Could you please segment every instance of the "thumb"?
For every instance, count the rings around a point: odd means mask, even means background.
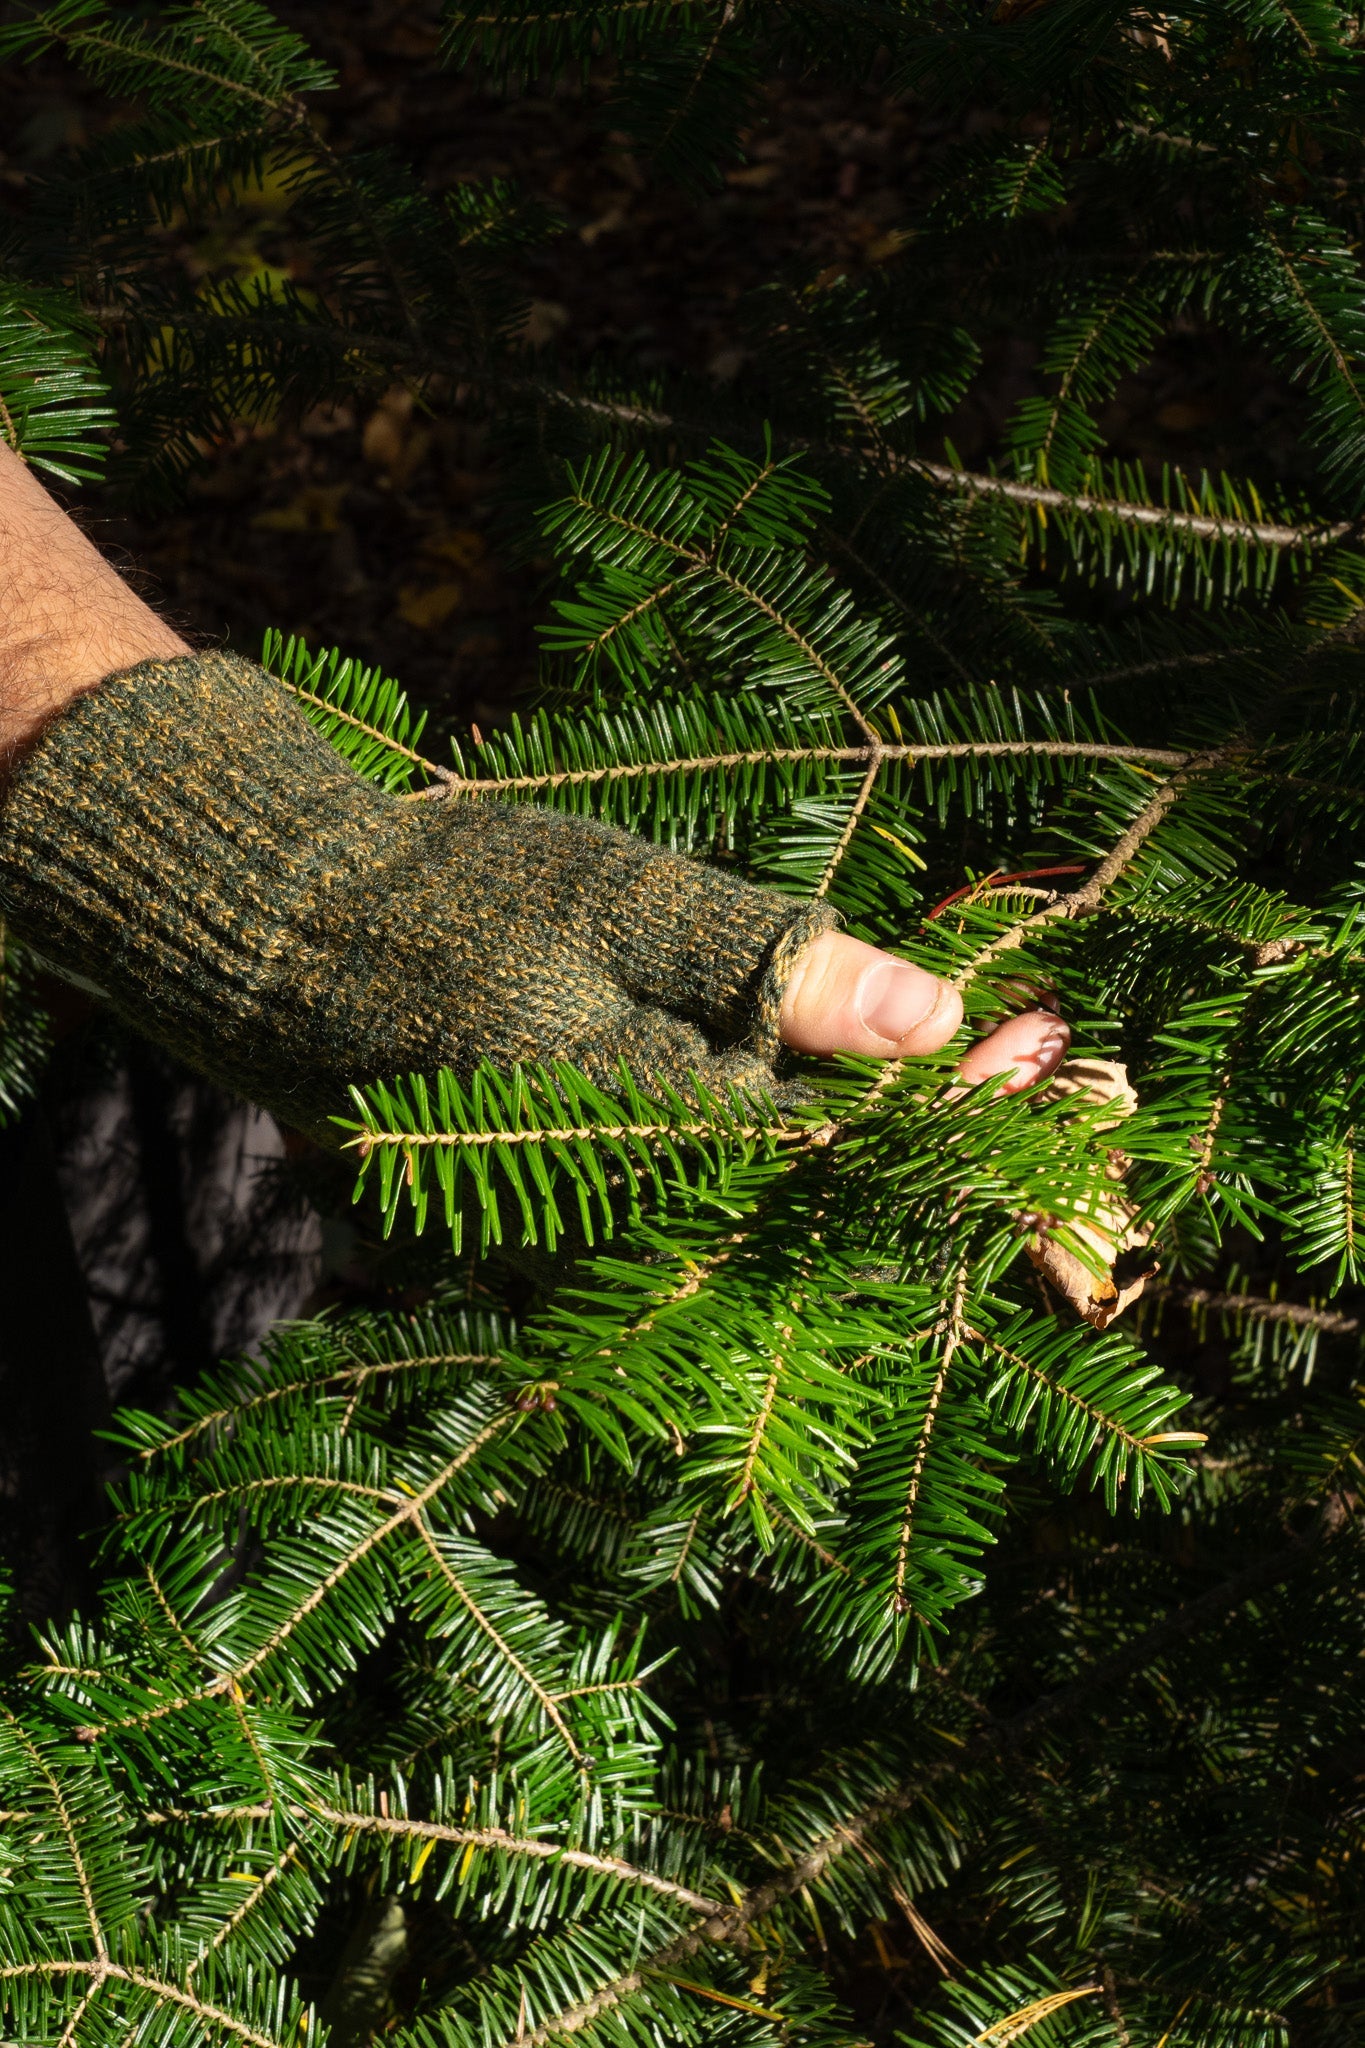
[[[826,932],[814,939],[800,954],[787,985],[778,1022],[782,1041],[795,1050],[822,1056],[838,1052],[885,1058],[931,1053],[948,1043],[962,1022],[962,1001],[956,990],[939,978],[845,934]]]

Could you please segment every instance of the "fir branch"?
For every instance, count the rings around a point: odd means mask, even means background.
[[[19,1720],[7,1706],[0,1705],[0,1713],[46,1788],[60,1833],[65,1843],[87,1921],[97,1965],[108,1964],[109,1950],[96,1903],[94,1887],[82,1851],[79,1833],[57,1776]]]
[[[304,1395],[319,1395],[334,1390],[356,1394],[375,1380],[444,1367],[475,1367],[495,1364],[497,1354],[453,1351],[415,1354],[394,1359],[339,1366],[323,1374],[306,1376],[246,1392],[240,1401],[207,1410],[176,1431],[143,1445],[135,1454],[141,1464],[180,1450],[228,1423],[237,1424],[276,1403]]]
[[[512,1669],[536,1701],[576,1766],[586,1768],[589,1761],[575,1738],[556,1696],[540,1683],[526,1661],[516,1653],[504,1634],[474,1596],[462,1578],[451,1566],[421,1515],[410,1516],[415,1534],[430,1559],[431,1568],[457,1600],[500,1659]]]
[[[329,703],[325,698],[307,690],[286,679],[282,679],[292,695],[302,704],[326,713],[329,719],[335,719],[368,738],[382,744],[429,775],[435,781],[449,786],[458,780],[449,771],[413,749],[395,741],[379,728]]]
[[[1106,1656],[1095,1660],[1078,1678],[1040,1698],[1005,1721],[990,1722],[966,1743],[879,1794],[798,1855],[779,1873],[747,1889],[739,1899],[602,1984],[588,1996],[570,2004],[499,2048],[546,2048],[554,2039],[582,2032],[605,2013],[618,2009],[647,1990],[652,1979],[672,1973],[710,1945],[747,1944],[752,1932],[789,1902],[818,1888],[831,1865],[851,1853],[864,1853],[879,1830],[901,1818],[924,1798],[934,1784],[968,1767],[1014,1758],[1029,1743],[1157,1659],[1177,1643],[1219,1625],[1228,1613],[1301,1570],[1342,1525],[1344,1514],[1329,1504],[1306,1533],[1278,1552],[1270,1553],[1173,1611]]]
[[[1360,1403],[1309,1372],[1316,1340],[1359,1338],[1354,1302],[1318,1297],[1358,1242],[1354,1040],[1365,926],[1339,851],[1359,825],[1362,403],[1355,29],[1326,7],[1131,25],[1096,10],[1006,8],[984,23],[826,0],[778,12],[715,0],[454,7],[451,45],[513,68],[610,57],[617,120],[692,175],[718,164],[772,58],[995,111],[993,129],[929,168],[930,208],[856,277],[760,294],[740,381],[689,408],[660,374],[577,391],[514,340],[527,225],[504,200],[433,203],[405,160],[311,131],[322,70],[256,0],[205,0],[127,20],[100,0],[57,0],[0,33],[6,53],[61,40],[107,100],[152,102],[145,121],[107,123],[16,251],[48,274],[83,278],[120,369],[122,445],[187,462],[254,419],[403,384],[424,409],[492,412],[509,455],[577,465],[555,544],[581,585],[548,636],[595,692],[429,761],[398,685],[337,658],[275,648],[296,703],[343,757],[394,795],[555,803],[833,900],[861,935],[955,974],[975,1025],[999,1014],[996,973],[1045,974],[1093,1044],[1136,1058],[1133,1192],[1175,1189],[1173,1306],[1228,1318],[1272,1399],[1239,1404],[1187,1500],[1200,1558],[1246,1548],[1279,1507],[1329,1497],[1321,1526],[1146,1627],[1177,1569],[1147,1517],[1103,1543],[1086,1508],[1044,1557],[1025,1532],[1000,1580],[978,1569],[1022,1436],[1035,1475],[1171,1487],[1159,1321],[1146,1354],[1034,1308],[1014,1217],[1096,1217],[1107,1140],[1028,1089],[953,1098],[952,1050],[919,1071],[857,1063],[821,1077],[819,1111],[597,1089],[583,1075],[372,1090],[350,1135],[385,1200],[511,1211],[527,1238],[621,1230],[514,1333],[492,1320],[397,1316],[296,1331],[120,1430],[127,1471],[98,1602],[9,1693],[29,1745],[1,1740],[9,1888],[0,1904],[7,2036],[295,2042],[310,2023],[276,1988],[301,1956],[326,1977],[335,1903],[431,1883],[411,1924],[417,2013],[455,2043],[712,2039],[736,2028],[831,2040],[828,1915],[852,1941],[937,1884],[963,1960],[914,2016],[925,2043],[1163,2035],[1190,1984],[1209,2048],[1282,2024],[1309,2033],[1350,1913],[1348,1787],[1301,1764],[1349,1748],[1354,1543],[1275,1603],[1260,1597],[1331,1536],[1360,1470]],[[1103,404],[1176,322],[1202,321],[1303,387],[1329,515],[1225,476],[1189,471],[1102,459]],[[292,282],[261,292],[178,277],[180,220],[215,222],[265,161],[289,196]],[[929,459],[974,384],[984,332],[1025,336],[1049,379],[1010,429],[1017,475]],[[1309,1270],[1312,1303],[1263,1299],[1202,1261],[1211,1225],[1188,1191],[1216,1167],[1220,1202]],[[944,1639],[953,1725],[938,1730],[913,1648],[978,1592]],[[37,1068],[9,1050],[30,999],[7,978],[0,1091]],[[94,341],[56,316],[38,340],[80,381]],[[1041,1668],[1072,1679],[1008,1720],[984,1709]],[[0,434],[22,439],[23,385],[0,333]],[[51,403],[52,434],[101,440],[74,383]],[[439,1296],[477,1283],[424,1250]]]
[[[907,466],[957,494],[969,497],[995,498],[1022,506],[1086,516],[1099,515],[1136,528],[1156,528],[1172,535],[1213,542],[1243,542],[1253,546],[1285,552],[1333,546],[1357,533],[1356,521],[1289,524],[1231,518],[1059,489],[1038,483],[967,470],[915,458]]]
[[[1331,1309],[1237,1292],[1227,1292],[1185,1284],[1156,1282],[1151,1291],[1156,1301],[1168,1301],[1201,1313],[1221,1313],[1246,1318],[1256,1323],[1283,1324],[1331,1336],[1354,1336],[1361,1331],[1361,1317]]]
[[[250,1888],[240,1904],[216,1932],[200,1954],[193,1959],[186,1968],[184,1981],[187,1992],[193,1989],[192,1980],[197,1971],[219,1949],[234,1936],[245,1921],[266,1899],[271,1889],[296,1862],[300,1854],[300,1845],[296,1842],[287,1843],[276,1859]]]
[[[1031,512],[1071,513],[1080,518],[1104,519],[1138,531],[1151,530],[1190,542],[1245,545],[1283,554],[1335,547],[1359,533],[1358,520],[1270,521],[1171,506],[1083,490],[1073,491],[899,453],[889,458],[893,467],[968,499],[995,498]],[[626,428],[646,427],[666,434],[684,434],[696,442],[711,438],[713,424],[659,408],[604,399],[525,377],[487,379],[490,394],[523,395]],[[478,372],[463,360],[433,356],[423,367],[469,382]],[[777,437],[794,452],[846,454],[844,447],[831,448],[794,432]],[[889,457],[876,445],[853,451],[875,466]]]
[[[637,1123],[607,1122],[536,1129],[516,1128],[463,1131],[388,1130],[366,1129],[348,1143],[364,1160],[377,1150],[387,1147],[420,1150],[431,1147],[468,1147],[547,1146],[552,1143],[581,1144],[596,1140],[676,1141],[714,1137],[717,1126],[704,1117]],[[726,1134],[742,1142],[763,1138],[778,1142],[801,1142],[807,1131],[775,1120],[769,1124],[743,1123],[732,1126]]]
[[[1155,1447],[1177,1441],[1193,1446],[1207,1441],[1201,1432],[1162,1432],[1138,1435],[1096,1402],[1084,1398],[1055,1374],[1045,1371],[1038,1363],[979,1329],[968,1327],[963,1331],[987,1353],[999,1359],[1002,1364],[1023,1375],[1045,1390],[1051,1399],[1062,1404],[1083,1420],[1096,1437],[1113,1439],[1124,1453],[1136,1458]]]
[[[873,746],[862,782],[850,808],[839,838],[831,853],[813,893],[817,899],[825,896],[836,877],[840,866],[873,795],[885,756],[881,749]]]
[[[79,1740],[92,1743],[121,1730],[144,1729],[172,1715],[180,1714],[196,1702],[233,1691],[269,1663],[284,1648],[303,1621],[314,1612],[344,1578],[398,1531],[411,1527],[420,1539],[430,1540],[423,1513],[493,1438],[513,1425],[517,1417],[509,1410],[490,1419],[454,1456],[444,1462],[426,1484],[355,1541],[257,1647],[227,1670],[221,1670],[202,1686],[180,1693],[142,1711],[110,1720],[84,1724],[78,1731]]]
[[[1046,904],[990,942],[950,977],[956,987],[965,988],[998,958],[1018,948],[1033,934],[1059,919],[1076,919],[1095,912],[1105,894],[1124,874],[1192,782],[1225,766],[1235,756],[1236,748],[1229,744],[1198,754],[1187,755],[1181,768],[1154,793],[1081,887]]]
[[[619,1857],[603,1855],[549,1840],[513,1836],[501,1828],[462,1828],[400,1816],[377,1815],[320,1804],[295,1810],[297,1819],[317,1818],[346,1834],[373,1834],[401,1841],[442,1844],[465,1850],[485,1850],[513,1858],[552,1862],[587,1871],[676,1900],[693,1912],[712,1915],[723,1910],[722,1904]],[[262,1816],[260,1808],[244,1808],[224,1812],[216,1817],[223,1820]]]
[[[1345,1525],[1347,1517],[1338,1503],[1329,1502],[1304,1533],[1287,1545],[1260,1558],[1165,1615],[1112,1652],[1091,1662],[1074,1680],[1042,1696],[1006,1720],[990,1722],[964,1745],[883,1794],[793,1860],[791,1868],[751,1889],[718,1927],[710,1922],[696,1939],[733,1941],[785,1901],[817,1882],[831,1862],[859,1847],[880,1828],[909,1809],[931,1784],[978,1762],[1015,1756],[1035,1739],[1166,1654],[1171,1648],[1221,1624],[1229,1613],[1301,1571]]]
[[[202,2028],[220,2031],[252,2048],[293,2048],[292,2041],[260,2032],[230,2012],[196,1996],[192,1991],[158,1978],[138,1968],[121,1965],[105,1954],[94,1959],[63,1958],[23,1963],[0,1963],[0,1982],[36,1977],[84,1977],[93,1980],[80,2008],[87,2011],[95,1996],[107,1984],[124,1985],[147,1994],[156,2004],[189,2013]]]
[[[862,766],[870,771],[887,762],[915,763],[932,761],[1013,759],[1122,761],[1178,768],[1191,758],[1187,751],[1162,747],[1086,741],[1038,740],[1002,741],[979,740],[942,744],[891,743],[874,739],[865,744],[840,747],[778,747],[709,753],[513,776],[461,777],[441,792],[444,796],[536,792],[595,785],[637,778],[730,769],[771,763],[815,763]]]

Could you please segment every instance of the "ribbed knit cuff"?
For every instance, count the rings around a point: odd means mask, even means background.
[[[59,970],[97,984],[127,1019],[202,1070],[315,1133],[347,1106],[347,1084],[447,1066],[569,1059],[608,1084],[622,1058],[642,1081],[771,1086],[781,997],[796,955],[832,914],[738,882],[711,866],[657,850],[610,828],[532,807],[459,796],[419,804],[384,794],[353,773],[301,715],[286,688],[249,662],[224,654],[142,663],[73,703],[14,774],[0,817],[0,903],[20,934]]]

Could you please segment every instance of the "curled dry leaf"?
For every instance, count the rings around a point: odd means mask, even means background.
[[[1045,1220],[1033,1217],[1020,1219],[1030,1231],[1026,1254],[1048,1285],[1094,1328],[1102,1331],[1136,1299],[1159,1268],[1155,1260],[1143,1261],[1140,1271],[1120,1284],[1113,1272],[1122,1255],[1144,1251],[1150,1239],[1150,1226],[1137,1224],[1137,1208],[1123,1195],[1122,1185],[1128,1161],[1118,1148],[1110,1150],[1106,1171],[1114,1190],[1089,1219],[1067,1218],[1068,1233],[1091,1251],[1106,1270],[1103,1277],[1053,1236]],[[1136,1109],[1138,1099],[1122,1064],[1096,1059],[1064,1061],[1038,1095],[1044,1100],[1072,1102],[1075,1107],[1106,1106],[1106,1115],[1095,1124],[1098,1130],[1114,1129]]]
[[[1108,1105],[1106,1115],[1095,1123],[1098,1129],[1114,1128],[1134,1112],[1138,1105],[1138,1098],[1123,1064],[1095,1058],[1077,1058],[1063,1062],[1038,1092],[1038,1099],[1045,1101],[1071,1100],[1077,1108]]]

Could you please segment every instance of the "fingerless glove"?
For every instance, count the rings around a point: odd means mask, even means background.
[[[658,850],[610,827],[458,790],[437,801],[390,796],[355,774],[308,723],[282,684],[243,658],[212,653],[141,663],[71,704],[14,772],[0,810],[0,903],[19,936],[59,971],[94,984],[131,1024],[295,1127],[337,1139],[329,1119],[348,1110],[347,1084],[440,1068],[566,1059],[609,1086],[622,1059],[642,1082],[770,1088],[782,992],[797,953],[831,921],[828,910],[731,880],[720,868]]]

